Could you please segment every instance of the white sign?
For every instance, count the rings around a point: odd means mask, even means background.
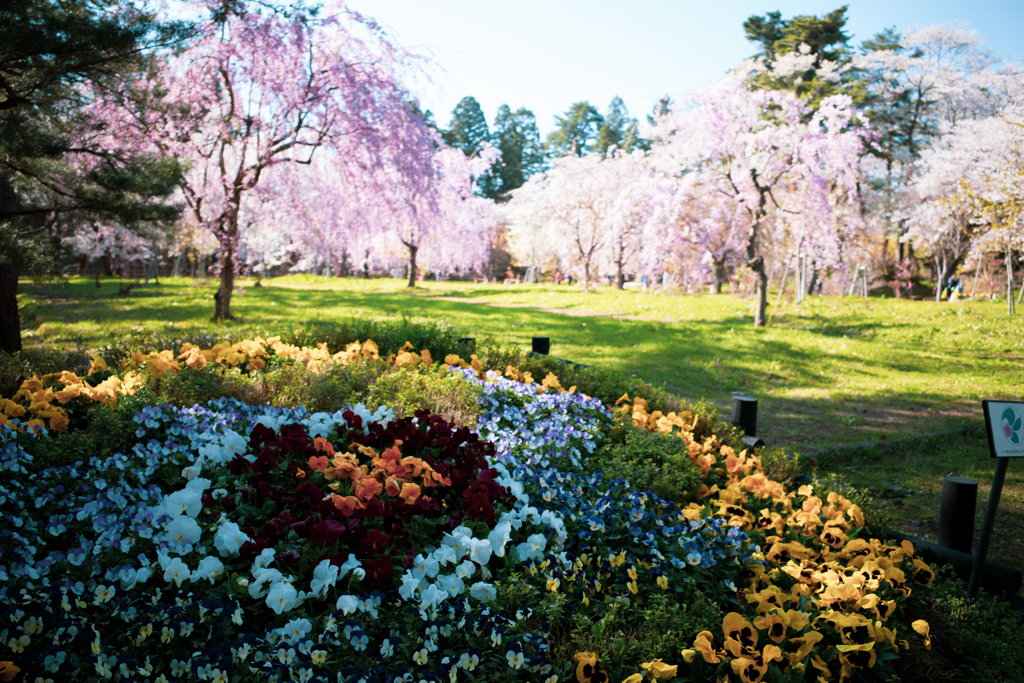
[[[990,447],[991,456],[997,458],[1024,457],[1024,402],[1009,402],[985,400],[983,406]]]

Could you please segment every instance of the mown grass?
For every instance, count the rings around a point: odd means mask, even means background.
[[[117,281],[106,281],[98,290],[92,279],[74,278],[62,283],[22,283],[19,295],[26,345],[97,348],[135,330],[176,335],[201,332],[220,334],[268,333],[316,322],[408,318],[447,322],[482,343],[529,345],[531,336],[550,336],[553,355],[633,375],[690,400],[706,399],[727,411],[733,391],[747,392],[759,397],[759,433],[767,442],[805,455],[804,468],[841,474],[854,486],[872,490],[880,510],[891,514],[895,529],[934,541],[942,476],[951,472],[980,479],[979,508],[983,507],[993,469],[980,431],[982,398],[1020,399],[1024,393],[1024,316],[1007,317],[1004,301],[943,302],[813,296],[798,307],[786,302],[771,307],[771,326],[752,328],[751,302],[731,295],[676,296],[604,289],[589,295],[569,286],[429,283],[410,291],[398,280],[327,279],[298,275],[241,288],[231,302],[238,320],[218,325],[209,321],[216,284],[166,279],[119,296]],[[1024,568],[1024,515],[1024,474],[1013,462],[1008,473],[992,560]],[[925,436],[894,449],[869,446]],[[969,424],[971,431],[949,435],[946,429]]]

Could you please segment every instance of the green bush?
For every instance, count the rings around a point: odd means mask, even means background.
[[[913,601],[908,605],[913,612],[907,616],[908,621],[920,618],[929,622],[933,650],[923,656],[923,661],[908,661],[896,670],[903,681],[936,680],[969,683],[998,683],[1021,680],[1020,656],[1024,649],[1024,632],[1022,614],[1014,610],[1005,598],[993,596],[983,592],[973,604],[966,601],[964,585],[948,567],[937,568],[937,576],[931,587],[931,595],[924,599]]]
[[[27,348],[14,354],[0,352],[0,397],[9,398],[19,389],[22,381],[35,375],[40,376],[67,370],[83,376],[87,371],[91,362],[90,356],[83,348],[63,349],[44,348]]]
[[[252,404],[271,403],[278,406],[291,407],[303,406],[311,412],[335,412],[345,405],[370,402],[369,393],[372,386],[388,369],[384,362],[363,360],[342,365],[333,365],[321,373],[316,374],[297,366],[283,365],[262,374],[249,386],[242,400]]]
[[[123,397],[115,403],[110,405],[97,403],[85,398],[72,400],[83,402],[83,408],[74,410],[75,428],[46,438],[38,438],[23,433],[18,435],[18,441],[29,455],[33,456],[33,461],[26,464],[26,469],[35,472],[51,467],[59,467],[80,461],[87,462],[92,458],[105,458],[116,453],[130,453],[137,442],[136,431],[138,426],[133,419],[136,412],[146,405],[154,405],[160,402],[154,393],[147,389],[142,389],[133,396]]]
[[[414,321],[407,317],[376,320],[354,318],[346,321],[334,322],[309,322],[300,327],[287,328],[281,335],[284,340],[298,346],[313,346],[324,342],[332,354],[340,351],[353,342],[371,339],[377,344],[380,355],[384,357],[394,354],[408,341],[416,351],[428,350],[435,359],[442,360],[446,354],[457,352],[460,335],[457,329],[442,321]]]
[[[598,449],[588,462],[591,470],[603,469],[606,474],[626,476],[634,488],[645,491],[651,491],[668,500],[686,504],[697,499],[702,480],[699,469],[693,465],[688,455],[686,442],[676,435],[664,434],[629,426],[611,431],[608,441]]]
[[[843,475],[832,472],[820,477],[816,468],[812,470],[811,481],[816,496],[824,500],[832,492],[842,495],[860,508],[864,516],[865,526],[861,533],[864,538],[887,538],[888,529],[891,528],[891,515],[872,504],[874,498],[868,489],[859,489],[847,483]]]
[[[440,363],[429,364],[421,364],[414,368],[406,366],[392,369],[379,377],[371,387],[365,402],[370,408],[380,405],[386,405],[394,410],[396,417],[410,416],[420,409],[442,417],[449,422],[457,425],[474,427],[479,413],[478,400],[483,390],[475,383],[467,382],[450,372]]]
[[[682,595],[675,593],[652,593],[642,600],[608,596],[605,600],[602,618],[597,623],[577,617],[566,594],[545,591],[532,584],[517,572],[495,583],[495,604],[502,613],[515,614],[520,610],[531,608],[531,615],[515,624],[516,631],[526,633],[544,628],[549,628],[554,661],[568,662],[576,652],[601,652],[611,681],[622,680],[636,671],[637,663],[659,658],[667,662],[681,662],[680,651],[690,647],[696,635],[703,630],[714,632],[720,628],[725,611],[695,588]],[[564,678],[576,680],[566,669]]]

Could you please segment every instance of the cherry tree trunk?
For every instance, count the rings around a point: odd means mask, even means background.
[[[590,291],[590,261],[588,260],[584,262],[584,275],[582,284],[583,288],[583,292],[586,293]]]
[[[766,214],[765,210],[767,190],[759,187],[760,191],[759,207],[752,215],[751,227],[748,233],[746,248],[746,264],[753,272],[755,276],[755,295],[756,299],[754,317],[754,327],[766,326],[767,290],[767,274],[765,270],[763,257],[758,254],[758,228],[761,220],[763,220]],[[753,176],[756,183],[756,175]]]
[[[615,288],[618,290],[622,290],[624,287],[623,276],[623,260],[620,252],[619,257],[616,262],[616,271]]]
[[[233,255],[229,250],[225,249],[223,259],[220,277],[220,284],[215,296],[215,308],[213,320],[217,321],[229,319],[233,319],[230,308],[231,300],[235,279],[235,265]]]
[[[1015,309],[1013,295],[1013,275],[1012,252],[1011,248],[1008,243],[1005,258],[1007,277],[1007,314],[1012,316],[1015,312]]]
[[[17,277],[12,264],[0,262],[0,350],[14,354],[22,349],[20,333],[20,319],[18,311],[16,295]]]
[[[409,274],[408,287],[413,289],[416,285],[416,268],[417,270],[416,258],[418,247],[408,244],[406,245],[409,249],[409,261],[408,265],[409,269]]]
[[[101,256],[102,274],[107,277],[113,277],[114,275],[113,259],[111,254],[108,249]]]
[[[763,258],[757,255],[754,259],[748,260],[748,264],[755,275],[755,289],[756,305],[754,317],[754,326],[764,326],[766,322],[767,294],[767,273],[765,272]]]

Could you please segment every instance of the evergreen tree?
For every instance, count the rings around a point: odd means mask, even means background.
[[[534,114],[530,110],[520,108],[513,113],[508,105],[503,104],[498,110],[493,125],[493,141],[501,154],[502,164],[495,169],[496,182],[494,199],[507,198],[509,192],[522,186],[530,176],[544,169],[544,151]]]
[[[96,103],[128,93],[132,77],[145,71],[153,49],[187,37],[187,24],[162,24],[129,0],[5,0],[0,5],[0,349],[10,352],[20,350],[20,323],[16,303],[17,269],[37,271],[57,269],[60,255],[60,227],[76,225],[75,219],[94,219],[129,226],[152,221],[167,221],[177,216],[176,208],[153,199],[167,197],[175,186],[180,169],[174,161],[140,155],[113,140],[107,122],[93,112]]]
[[[780,12],[769,12],[762,16],[750,16],[743,25],[747,39],[761,47],[755,58],[767,67],[754,77],[754,84],[760,88],[792,91],[813,108],[824,98],[842,92],[852,95],[858,103],[863,95],[863,90],[854,73],[848,71],[839,75],[838,79],[833,78],[834,71],[848,66],[851,60],[849,37],[844,31],[848,6],[845,5],[822,16],[802,15],[783,20]],[[798,70],[776,68],[788,56],[794,57],[803,56],[807,58]]]
[[[556,129],[548,135],[547,142],[550,153],[555,156],[563,156],[569,154],[584,156],[595,149],[599,130],[604,123],[603,118],[595,107],[585,100],[573,104],[564,115],[555,117]]]
[[[448,130],[442,133],[443,140],[450,146],[460,149],[468,157],[477,156],[485,143],[493,143],[485,116],[479,104],[474,97],[468,96],[462,99],[453,110]],[[499,183],[492,168],[492,174],[483,174],[476,180],[476,193],[493,199],[497,197]]]
[[[628,152],[638,149],[648,149],[650,144],[639,135],[639,125],[637,120],[630,117],[625,104],[619,96],[614,96],[610,103],[602,124],[599,129],[595,146],[595,150],[606,156],[610,147],[614,145],[617,149]]]
[[[479,152],[484,142],[489,143],[491,138],[486,119],[478,102],[471,95],[462,99],[453,110],[448,129],[443,134],[443,139],[448,145],[462,150],[467,157],[471,157]]]

